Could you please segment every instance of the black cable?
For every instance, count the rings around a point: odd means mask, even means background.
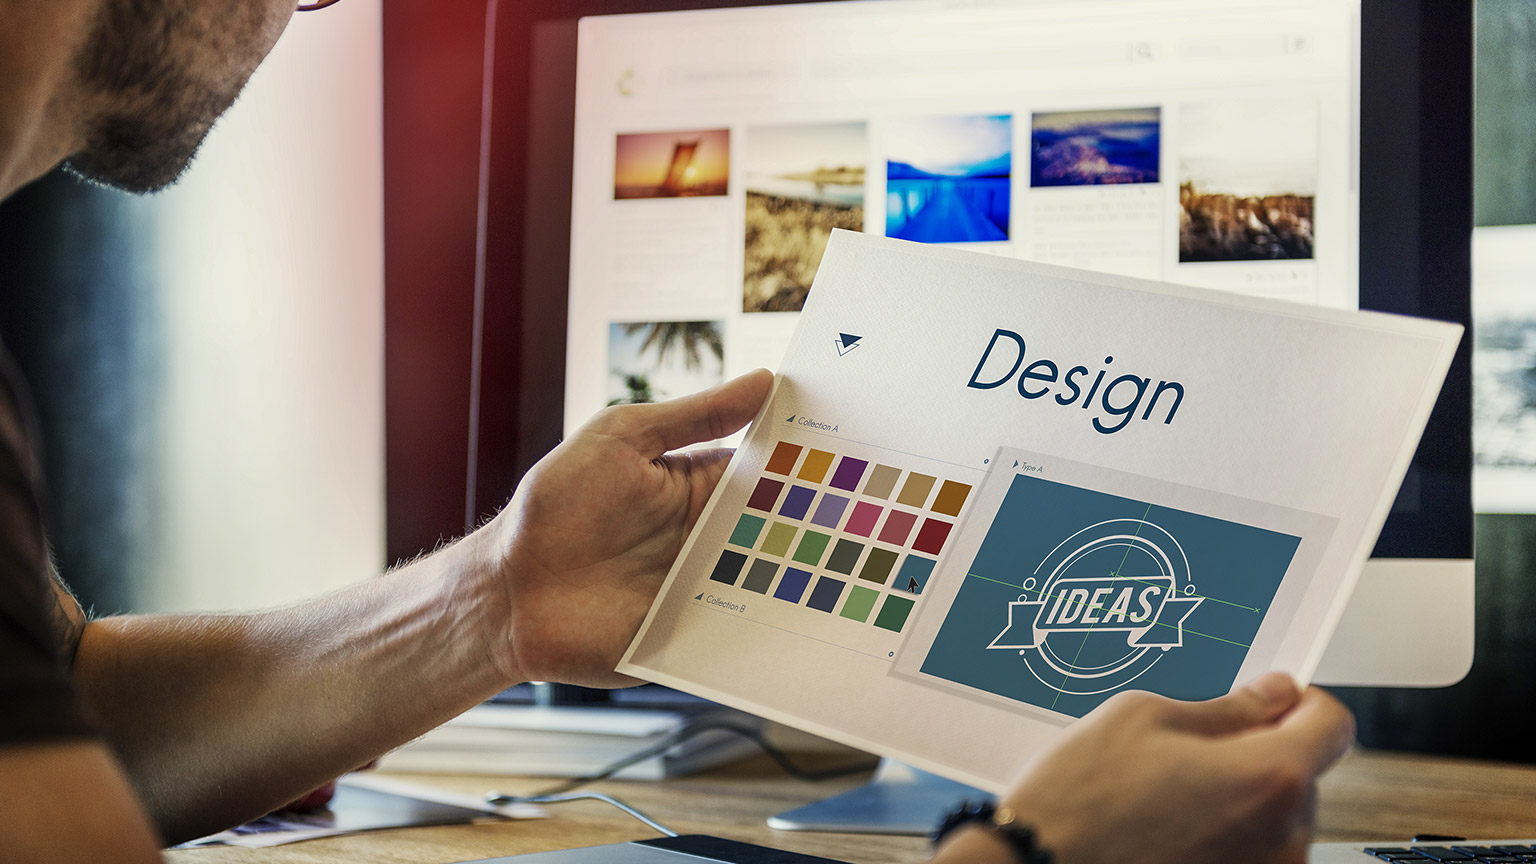
[[[758,729],[731,721],[705,719],[688,723],[656,743],[617,760],[595,773],[565,781],[550,788],[527,796],[516,796],[495,792],[486,793],[485,800],[492,805],[516,803],[538,803],[530,799],[559,796],[595,782],[607,779],[633,765],[655,757],[705,732],[720,731],[731,733],[752,741],[787,774],[798,779],[813,781],[822,781],[865,771],[871,768],[867,763],[837,767],[820,771],[810,771],[795,764],[782,750],[770,743]]]

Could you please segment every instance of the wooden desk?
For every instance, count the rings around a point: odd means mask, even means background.
[[[1318,825],[1320,841],[1403,841],[1416,833],[1428,832],[1476,837],[1536,837],[1536,767],[1376,752],[1356,752],[1347,756],[1322,782]],[[862,864],[916,862],[926,859],[926,842],[920,838],[780,832],[764,824],[769,815],[861,785],[868,774],[817,783],[788,779],[767,758],[756,758],[698,776],[657,783],[606,782],[594,788],[625,800],[680,833],[704,833]],[[596,801],[553,805],[550,819],[390,831],[311,841],[263,850],[212,848],[166,853],[170,864],[434,864],[654,837],[656,833],[610,806]],[[491,788],[526,794],[549,785],[549,780],[448,776],[399,775],[456,792],[478,795]]]

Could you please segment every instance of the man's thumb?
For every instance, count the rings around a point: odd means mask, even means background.
[[[767,370],[759,369],[702,392],[661,403],[625,408],[622,433],[638,451],[648,458],[656,458],[669,451],[693,444],[722,438],[738,430],[753,419],[771,389],[773,377]]]
[[[1202,702],[1182,703],[1174,710],[1172,721],[1177,727],[1196,733],[1208,735],[1232,734],[1276,721],[1298,703],[1301,692],[1290,675],[1280,672],[1271,672],[1226,695]]]

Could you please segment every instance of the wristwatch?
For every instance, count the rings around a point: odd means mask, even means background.
[[[1012,849],[1019,864],[1052,864],[1053,857],[1049,851],[1040,848],[1036,845],[1034,831],[1029,827],[1018,822],[1014,811],[1008,807],[999,807],[988,801],[964,801],[947,814],[930,838],[935,847],[946,836],[961,826],[975,822],[999,837]]]

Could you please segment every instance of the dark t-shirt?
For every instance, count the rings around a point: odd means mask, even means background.
[[[50,624],[55,601],[41,512],[41,472],[32,446],[23,384],[9,356],[0,348],[0,747],[50,739],[86,737],[94,734],[60,656],[58,638]]]

